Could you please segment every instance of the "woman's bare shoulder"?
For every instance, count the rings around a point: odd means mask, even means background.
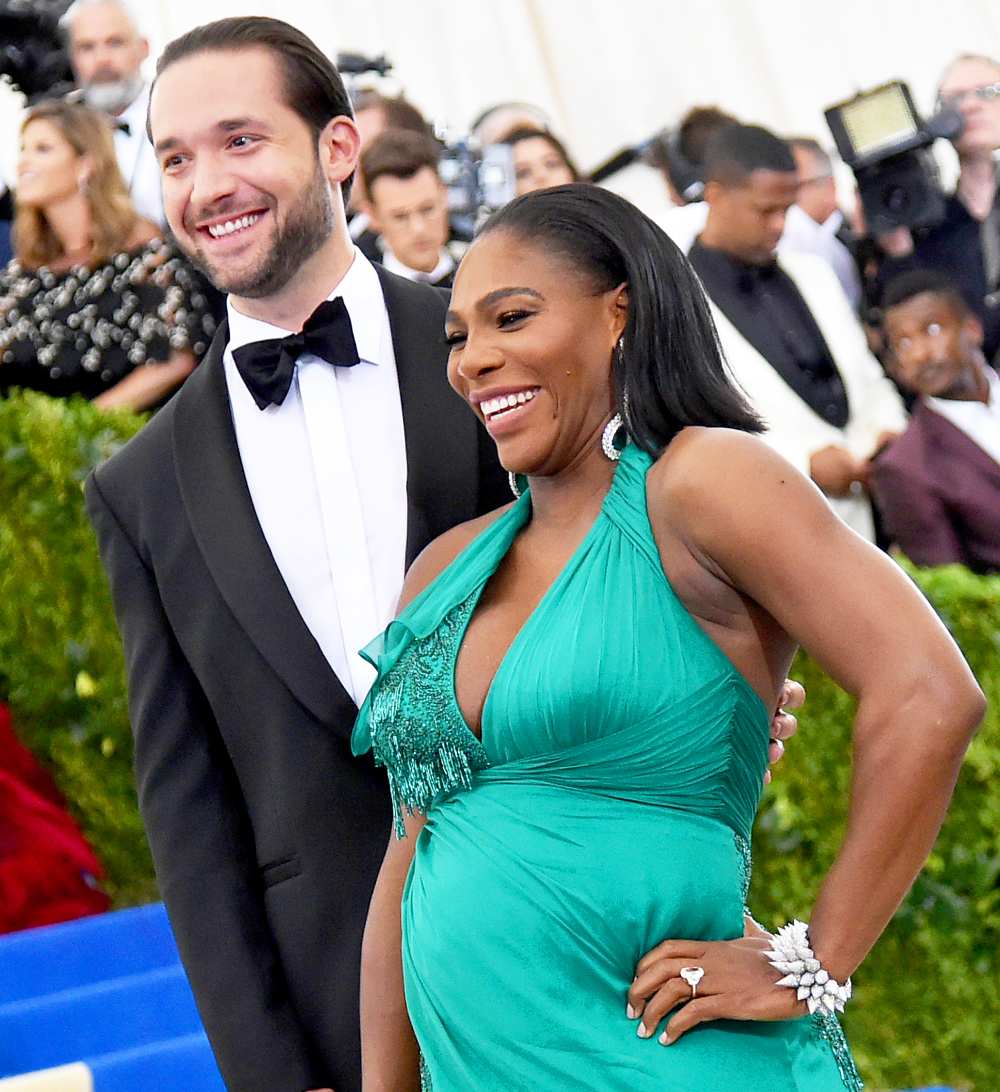
[[[457,525],[435,539],[425,547],[413,562],[406,575],[399,605],[400,610],[419,594],[450,565],[461,552],[480,534],[511,509],[513,503]]]
[[[815,488],[801,473],[757,436],[735,429],[691,426],[681,431],[664,450],[651,471],[650,503],[687,522],[691,517],[703,522],[715,515],[726,517],[734,513],[734,505],[743,510],[756,503],[773,504],[782,494],[801,499],[804,492],[808,503],[818,499]]]

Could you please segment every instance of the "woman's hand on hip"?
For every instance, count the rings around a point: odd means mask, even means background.
[[[636,967],[636,977],[628,993],[626,1016],[640,1021],[636,1031],[640,1038],[652,1038],[663,1020],[679,1006],[683,1006],[668,1022],[658,1041],[668,1046],[698,1024],[718,1019],[772,1021],[796,1018],[807,1013],[806,1003],[797,1001],[795,990],[775,985],[782,975],[771,966],[765,957],[770,945],[764,934],[727,941],[666,940],[646,954]],[[691,985],[681,975],[681,970],[698,967],[704,971],[693,995]]]

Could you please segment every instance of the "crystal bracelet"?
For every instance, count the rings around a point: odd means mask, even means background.
[[[832,1012],[837,1011],[843,1012],[846,1002],[852,997],[852,985],[849,978],[843,986],[832,978],[816,958],[809,942],[808,925],[801,921],[795,920],[780,929],[771,939],[771,948],[764,953],[770,964],[784,975],[775,985],[796,989],[798,1001],[806,1001],[810,1014],[820,1011]]]

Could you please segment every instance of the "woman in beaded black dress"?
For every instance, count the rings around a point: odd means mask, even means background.
[[[60,101],[42,102],[28,112],[22,125],[14,227],[15,258],[0,274],[0,393],[23,387],[58,397],[80,395],[105,408],[147,409],[163,402],[187,377],[210,342],[215,326],[200,277],[161,238],[157,226],[138,217],[117,165],[110,126],[102,117],[82,105]]]

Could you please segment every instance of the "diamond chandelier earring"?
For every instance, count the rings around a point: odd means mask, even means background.
[[[616,413],[608,423],[603,432],[601,443],[603,453],[611,462],[617,462],[621,456],[621,451],[616,445],[615,440],[623,426],[623,421],[621,415]]]
[[[604,454],[611,462],[617,462],[621,456],[621,452],[628,440],[627,431],[624,427],[622,414],[616,412],[606,426],[602,434],[601,445]],[[622,370],[624,363],[624,339],[622,335],[617,341],[614,352],[615,356],[615,364]],[[616,444],[620,432],[624,433],[620,445]],[[622,401],[627,413],[628,401],[626,396]]]
[[[509,486],[513,495],[517,500],[522,496],[522,491],[518,483],[518,476],[514,471],[509,471],[508,476]]]

